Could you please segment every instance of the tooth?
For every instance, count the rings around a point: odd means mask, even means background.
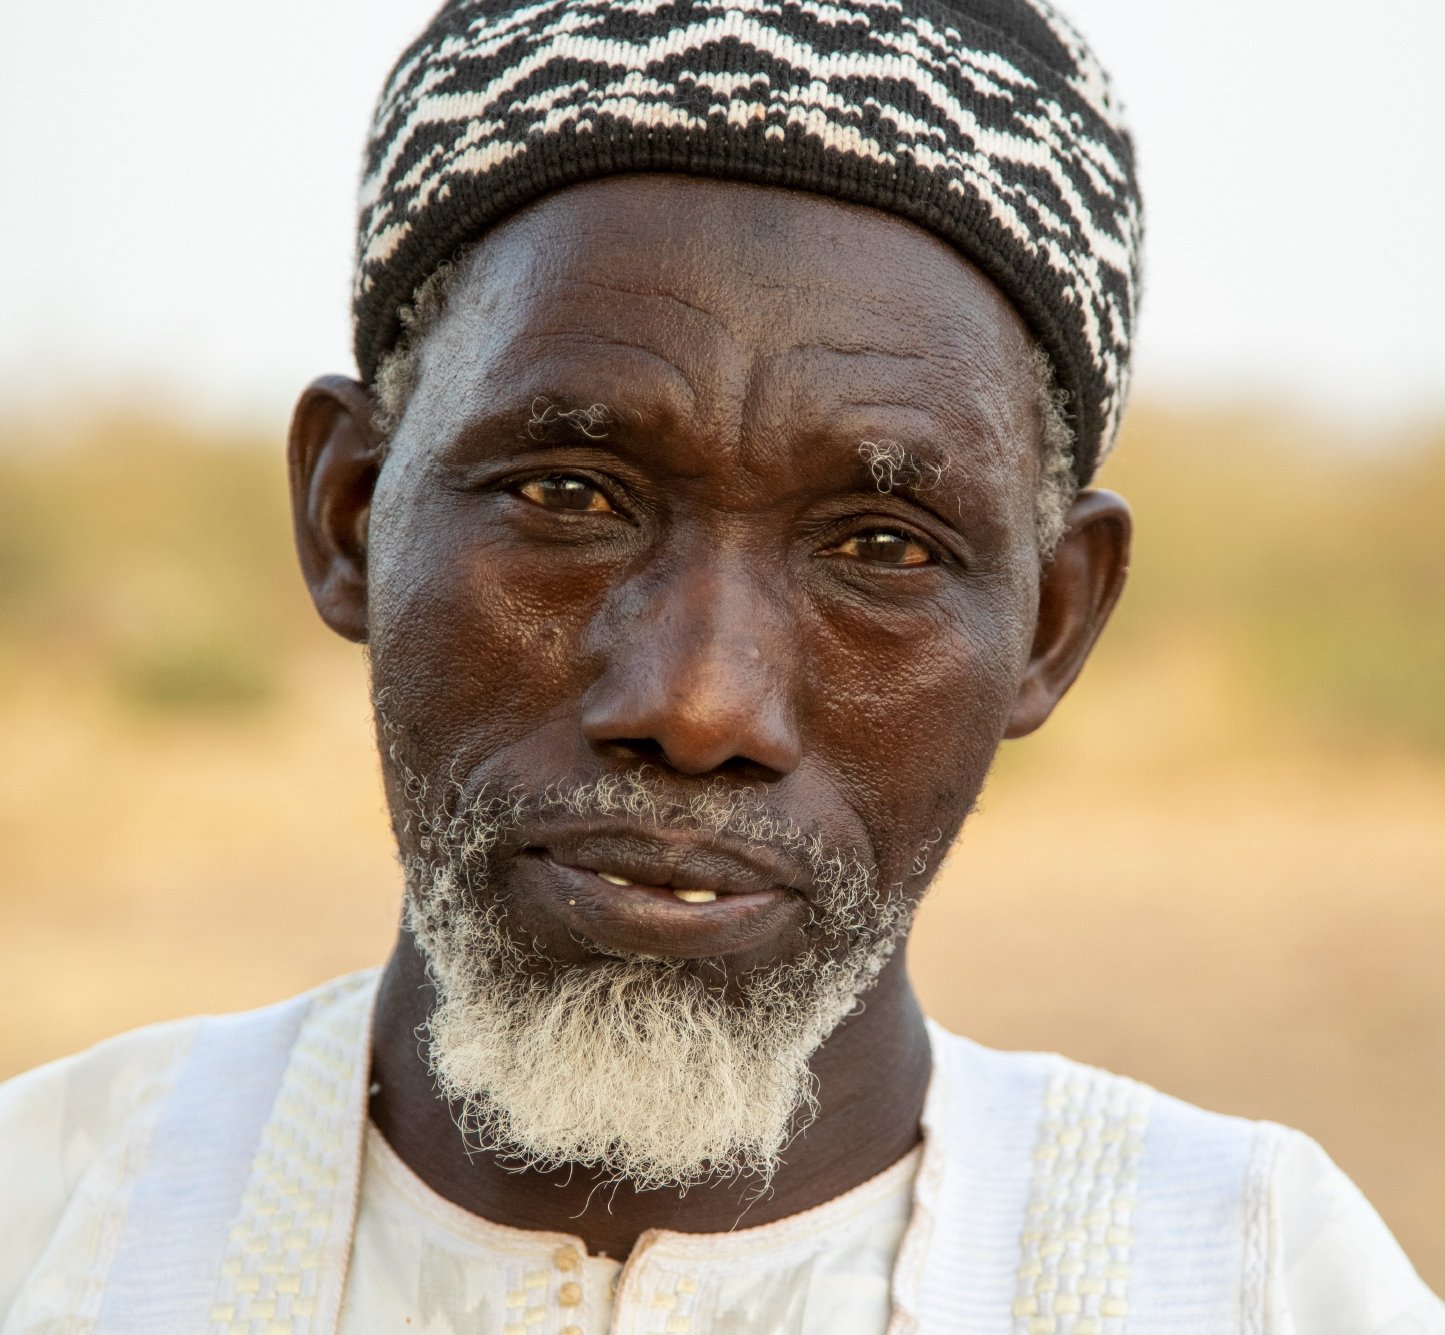
[[[616,875],[604,872],[598,872],[597,875],[605,881],[616,886],[626,887],[632,885],[632,883]]]
[[[714,902],[717,897],[716,892],[704,889],[674,889],[673,892],[675,897],[685,902],[698,904]]]

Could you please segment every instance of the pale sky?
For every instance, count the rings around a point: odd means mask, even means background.
[[[0,277],[0,410],[58,404],[68,409],[117,394],[158,399],[210,417],[281,421],[297,388],[320,370],[350,370],[348,299],[354,187],[371,102],[393,58],[432,12],[434,0],[254,0],[226,6],[187,0],[73,0],[64,7],[9,2],[0,21],[0,239],[7,262]],[[1331,0],[1061,0],[1115,75],[1135,127],[1149,219],[1146,296],[1136,382],[1141,393],[1265,397],[1301,403],[1324,417],[1401,420],[1445,406],[1445,1],[1375,0],[1368,7]]]

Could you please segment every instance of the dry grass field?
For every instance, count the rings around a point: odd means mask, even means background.
[[[911,964],[933,1014],[987,1043],[1065,1050],[1218,1109],[1284,1121],[1314,1133],[1372,1197],[1434,1287],[1445,1290],[1445,463],[1445,431],[1367,454],[1306,424],[1259,414],[1188,416],[1138,410],[1107,480],[1134,499],[1140,522],[1133,585],[1095,664],[1041,735],[1012,745],[924,911]],[[0,431],[0,1077],[145,1021],[266,1002],[383,956],[395,924],[398,890],[369,740],[362,659],[315,624],[293,571],[279,454],[268,442],[200,440],[153,420],[114,418],[58,443]]]

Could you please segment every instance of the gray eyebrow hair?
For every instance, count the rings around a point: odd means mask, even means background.
[[[858,447],[858,454],[868,468],[879,493],[888,494],[901,486],[922,492],[939,485],[947,472],[947,464],[938,462],[922,462],[894,440],[863,440]]]
[[[533,400],[531,407],[532,415],[526,425],[527,435],[539,440],[545,429],[555,423],[564,423],[574,428],[589,439],[600,440],[606,437],[608,427],[614,419],[614,414],[606,405],[599,402],[585,407],[562,408],[542,395]]]

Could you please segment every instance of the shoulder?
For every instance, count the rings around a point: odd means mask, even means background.
[[[1110,1199],[1115,1216],[1103,1233],[1118,1240],[1129,1234],[1132,1261],[1159,1239],[1172,1248],[1179,1240],[1240,1233],[1267,1203],[1276,1127],[1198,1108],[1129,1078],[1049,1053],[996,1051],[934,1027],[934,1049],[948,1104],[947,1121],[959,1132],[966,1123],[971,1142],[982,1136],[1011,1147],[1029,1208],[1049,1220],[1059,1213],[1048,1202],[1066,1198]]]
[[[197,1209],[250,1163],[258,1128],[265,1126],[286,1072],[299,1061],[303,1097],[314,1097],[334,1070],[350,1081],[365,1049],[373,972],[336,980],[310,992],[255,1011],[187,1019],[138,1030],[0,1084],[0,1283],[0,1325],[17,1304],[38,1322],[91,1300],[80,1289],[100,1283],[125,1238],[141,1229],[138,1201],[156,1199],[167,1230],[185,1229],[184,1202]]]
[[[77,1189],[98,1162],[111,1155],[129,1139],[135,1126],[151,1115],[193,1040],[200,1021],[192,1019],[152,1026],[110,1039],[84,1052],[37,1068],[0,1084],[0,1194],[0,1233],[7,1241],[0,1253],[0,1313],[4,1312],[50,1240]]]
[[[1131,1329],[1176,1331],[1179,1312],[1200,1318],[1192,1328],[1241,1329],[1254,1335],[1328,1335],[1401,1330],[1445,1333],[1445,1311],[1419,1280],[1382,1221],[1354,1186],[1310,1138],[1280,1126],[1207,1111],[1129,1079],[1051,1054],[993,1051],[935,1027],[932,1034],[941,1090],[932,1112],[952,1143],[985,1146],[986,1161],[971,1165],[975,1153],[949,1150],[956,1202],[939,1201],[942,1213],[961,1217],[982,1176],[1013,1181],[1003,1227],[1018,1233],[1014,1274],[997,1278],[1013,1286],[1017,1308],[1050,1316],[1055,1294],[1085,1310],[1131,1314]]]
[[[1332,1161],[1320,1145],[1300,1132],[1279,1128],[1272,1168],[1269,1213],[1275,1329],[1292,1332],[1400,1332],[1445,1333],[1445,1306],[1427,1290],[1389,1230],[1356,1185]]]

